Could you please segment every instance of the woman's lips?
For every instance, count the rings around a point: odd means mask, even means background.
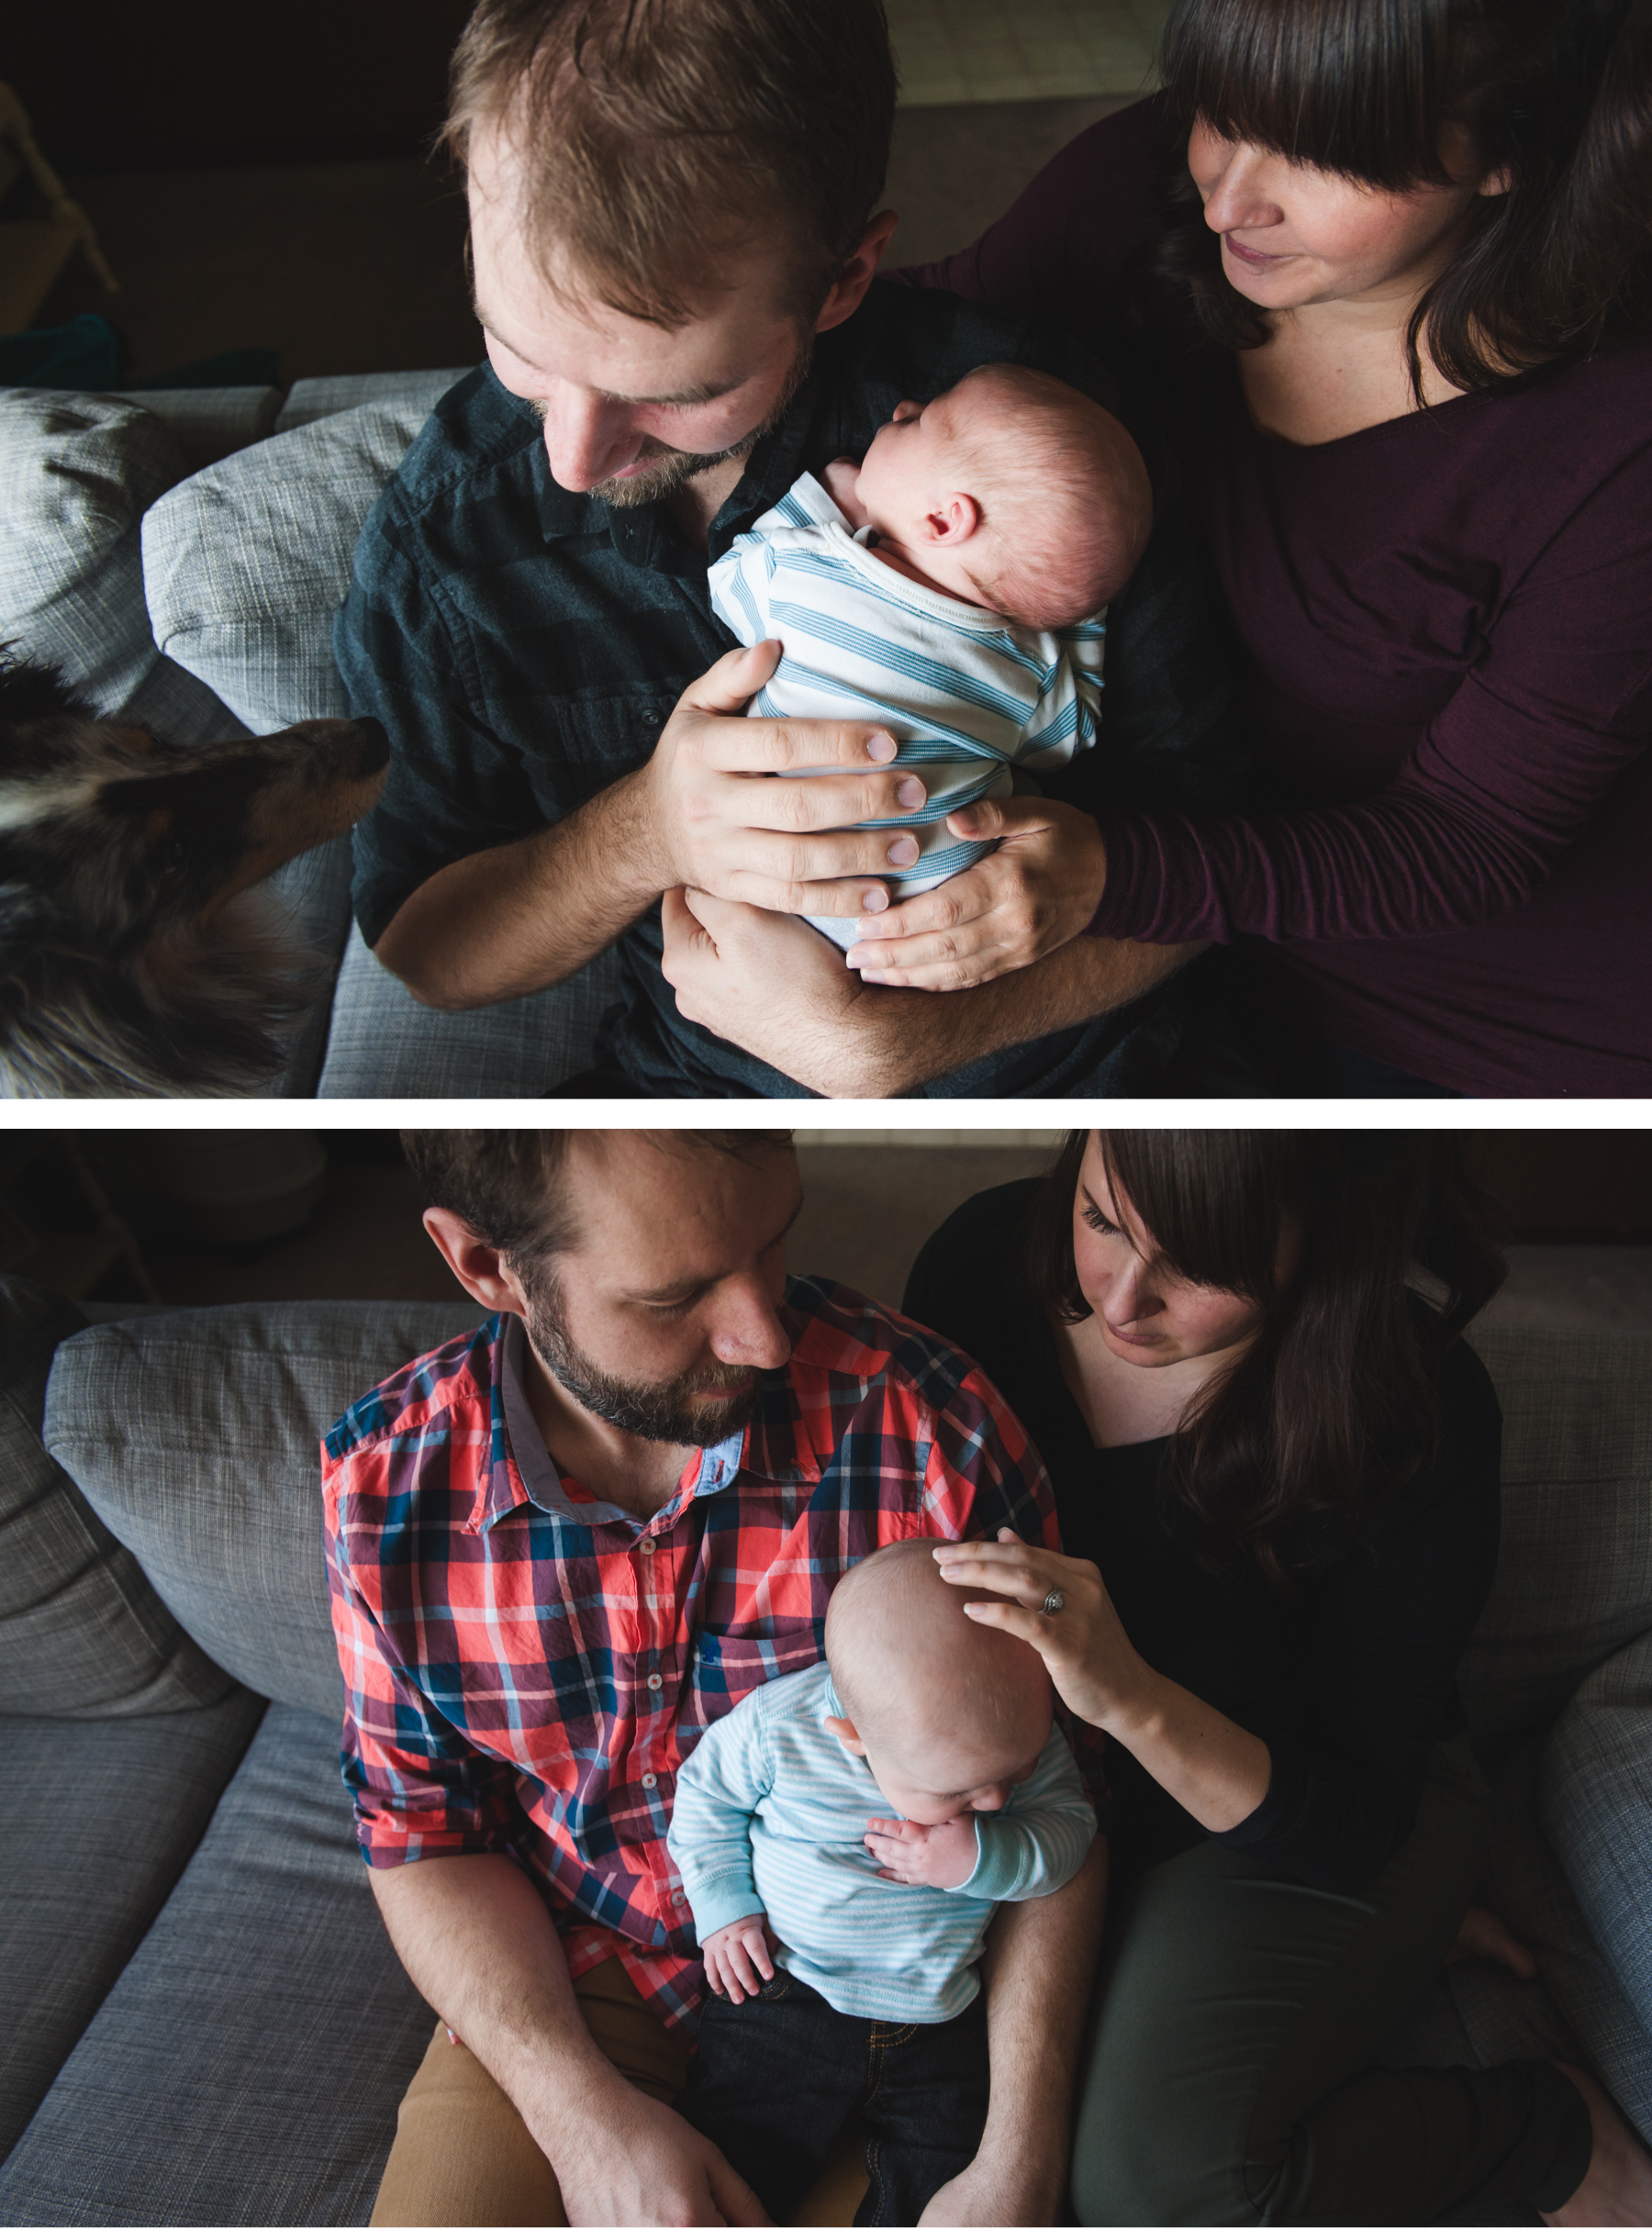
[[[1222,236],[1223,246],[1240,261],[1250,267],[1259,269],[1270,266],[1284,259],[1250,249],[1238,242],[1232,233]]]
[[[1109,1336],[1123,1344],[1143,1347],[1159,1344],[1159,1335],[1149,1333],[1133,1334],[1121,1330],[1103,1320],[1104,1325]]]

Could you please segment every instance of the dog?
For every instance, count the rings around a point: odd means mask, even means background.
[[[376,801],[389,760],[385,730],[374,719],[311,719],[272,736],[184,749],[95,712],[53,669],[0,649],[0,1093],[12,1097],[243,1095],[273,1080],[286,1053],[283,1039],[321,989],[328,971],[319,956],[297,944],[273,894],[254,888],[280,864],[348,829]]]

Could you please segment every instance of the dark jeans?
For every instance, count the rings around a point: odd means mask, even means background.
[[[776,2223],[789,2222],[845,2123],[856,2113],[867,2133],[865,2161],[871,2184],[854,2218],[856,2224],[912,2225],[935,2191],[973,2160],[984,2124],[989,2088],[984,1995],[950,2021],[930,2024],[887,2022],[839,2013],[810,1986],[778,1969],[775,1980],[738,2007],[708,1996],[680,2113],[714,2143],[752,2186]]]
[[[1413,1832],[1378,1878],[1356,1892],[1316,1889],[1211,1840],[1148,1869],[1111,1902],[1089,2045],[1077,2091],[1073,2188],[1078,2223],[1088,2224],[1423,2224],[1529,2222],[1561,2206],[1580,2182],[1591,2150],[1589,2118],[1579,2093],[1547,2062],[1437,2068],[1379,2064],[1385,2046],[1439,1972],[1472,1891],[1482,1847],[1485,1794],[1463,1736],[1437,1750]]]

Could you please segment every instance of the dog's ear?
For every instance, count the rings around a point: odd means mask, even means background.
[[[59,668],[18,653],[13,644],[0,644],[0,726],[9,727],[56,716],[68,716],[96,719],[96,711],[65,682]]]

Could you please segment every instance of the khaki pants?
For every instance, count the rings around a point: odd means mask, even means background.
[[[531,2225],[556,2230],[567,2222],[553,2168],[533,2141],[514,2105],[472,2053],[450,2041],[441,2022],[400,2107],[396,2132],[371,2220],[376,2230],[424,2230],[424,2226]],[[686,2082],[687,2044],[650,2012],[617,1959],[607,1960],[577,1979],[574,1988],[596,2045],[628,2080],[655,2100],[670,2103]],[[849,2131],[798,2217],[799,2224],[849,2224],[866,2185],[859,2142]]]

